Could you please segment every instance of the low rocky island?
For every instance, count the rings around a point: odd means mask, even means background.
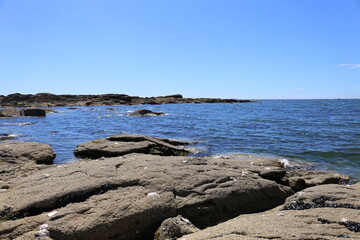
[[[14,93],[6,96],[0,95],[0,107],[46,107],[69,106],[86,106],[119,105],[138,105],[149,104],[153,105],[158,104],[193,103],[228,103],[251,102],[248,100],[229,99],[211,98],[184,98],[181,94],[153,97],[147,97],[131,96],[123,94],[113,94],[91,95],[57,95],[49,93],[27,94]]]
[[[1,168],[0,177],[0,239],[66,239],[73,240],[118,239],[127,240],[154,239],[158,240],[171,239],[295,239],[338,239],[345,238],[360,239],[360,184],[345,185],[349,180],[348,176],[334,172],[300,169],[278,159],[249,155],[235,155],[194,157],[185,155],[189,153],[186,148],[187,142],[139,135],[117,135],[102,139],[98,139],[79,145],[73,152],[82,159],[77,162],[59,165],[51,164],[55,154],[48,145],[39,143],[15,143],[5,142],[0,145]],[[26,148],[30,151],[17,151]]]

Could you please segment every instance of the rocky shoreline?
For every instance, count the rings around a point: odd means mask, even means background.
[[[153,97],[147,97],[131,96],[123,94],[113,94],[91,95],[57,95],[49,93],[27,94],[14,93],[6,96],[0,95],[0,107],[47,107],[70,106],[95,106],[130,105],[138,105],[151,104],[151,105],[160,104],[195,103],[229,103],[252,102],[249,100],[228,99],[212,98],[184,98],[181,94]]]
[[[77,239],[120,239],[127,240],[154,239],[158,240],[171,239],[337,239],[345,238],[360,239],[360,184],[346,185],[350,178],[343,174],[328,171],[308,170],[292,166],[288,162],[254,155],[236,155],[197,157],[189,156],[188,142],[131,134],[111,136],[105,139],[98,139],[78,145],[73,154],[81,158],[78,162],[59,165],[52,164],[55,154],[49,145],[41,143],[7,142],[0,143],[0,239]]]

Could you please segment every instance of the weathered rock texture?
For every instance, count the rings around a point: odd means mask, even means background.
[[[42,143],[28,142],[6,142],[1,144],[0,145],[0,192],[5,191],[13,186],[15,180],[22,177],[29,175],[41,169],[46,168],[46,164],[51,164],[55,158],[56,155],[50,145]]]
[[[151,104],[187,103],[226,103],[251,102],[248,100],[226,99],[212,98],[183,98],[181,94],[157,97],[146,97],[144,98],[136,96],[130,96],[123,94],[114,94],[92,95],[58,95],[47,93],[39,93],[34,95],[30,94],[26,94],[14,93],[0,98],[0,106],[36,107],[73,106],[87,106],[110,105],[128,105]]]
[[[325,185],[309,188],[290,197],[281,208],[263,213],[243,215],[228,221],[193,234],[187,235],[181,238],[183,240],[207,240],[211,239],[222,240],[229,240],[236,239],[240,240],[271,239],[296,240],[305,239],[322,239],[326,240],[351,239],[360,239],[360,183],[351,186],[339,185]]]
[[[91,141],[78,145],[74,151],[74,155],[78,157],[89,158],[95,159],[102,157],[113,157],[120,156],[131,153],[142,153],[160,155],[166,156],[185,155],[189,154],[189,151],[182,147],[177,146],[180,145],[186,145],[190,143],[182,141],[172,140],[147,136],[131,134],[127,134],[125,135],[118,135],[109,137],[106,139],[99,139]]]
[[[240,161],[235,157],[221,158],[201,157],[172,157],[138,154],[131,154],[121,157],[85,161],[57,166],[52,165],[29,176],[17,179],[14,187],[0,193],[0,218],[4,221],[0,223],[0,234],[2,239],[33,237],[42,224],[48,224],[49,238],[54,239],[80,240],[107,239],[153,239],[156,230],[164,220],[181,214],[199,228],[210,226],[245,213],[260,212],[282,204],[293,192],[290,188],[279,184],[269,178],[279,180],[285,173],[278,167],[277,159],[255,159],[251,158]]]

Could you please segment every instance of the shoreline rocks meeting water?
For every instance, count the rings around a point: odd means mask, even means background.
[[[2,109],[0,109],[0,118],[3,117],[9,118],[24,117],[45,117],[47,113],[53,113],[58,112],[54,110],[49,108],[19,108],[21,109],[14,107],[6,107]]]
[[[360,235],[360,185],[338,185],[350,181],[348,176],[334,172],[301,169],[275,159],[253,155],[222,155],[200,157],[184,156],[189,153],[184,147],[188,142],[131,134],[111,136],[105,139],[98,139],[79,145],[73,152],[84,158],[77,162],[59,165],[38,159],[52,159],[55,153],[48,150],[48,146],[40,143],[15,143],[5,142],[0,145],[0,157],[3,171],[0,172],[0,239],[88,239],[122,239],[127,240],[154,239],[158,240],[171,239],[335,239],[343,238],[359,239]],[[25,155],[13,149],[18,149],[31,144],[32,151]]]
[[[113,94],[91,95],[72,95],[68,94],[58,95],[49,93],[27,94],[14,93],[6,96],[0,95],[0,107],[46,107],[69,106],[95,106],[126,105],[138,105],[151,104],[151,105],[160,104],[195,103],[229,103],[252,102],[249,100],[228,99],[212,98],[184,98],[181,94],[153,97],[147,97],[131,96],[124,94]]]

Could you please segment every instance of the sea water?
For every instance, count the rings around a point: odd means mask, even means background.
[[[200,155],[243,153],[252,153],[294,160],[301,160],[311,163],[315,168],[340,171],[360,180],[360,100],[342,100],[263,100],[251,103],[221,104],[216,103],[200,104],[175,104],[161,105],[78,107],[74,108],[60,107],[54,108],[59,113],[52,113],[43,118],[28,117],[24,118],[0,118],[0,134],[19,134],[15,141],[36,141],[50,144],[53,148],[57,155],[55,163],[64,163],[77,160],[72,153],[77,145],[87,141],[119,134],[138,134],[186,140],[197,143],[190,147],[198,148]],[[141,108],[164,112],[167,115],[148,117],[124,116],[129,112]]]

